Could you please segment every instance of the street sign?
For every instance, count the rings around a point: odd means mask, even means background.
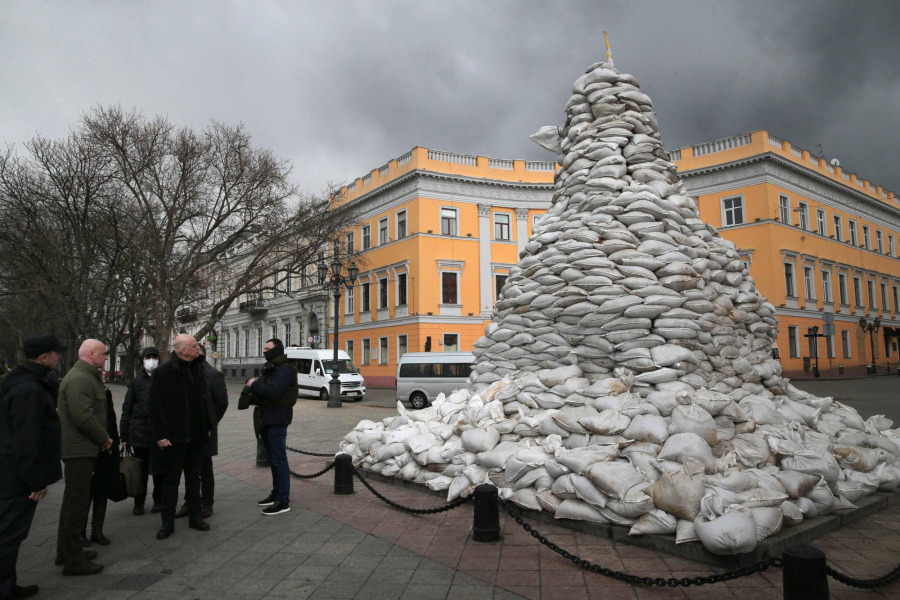
[[[315,339],[311,336],[308,336],[306,339],[307,343],[312,343],[314,340]]]
[[[826,324],[832,324],[834,321],[834,314],[831,312],[824,312],[823,315],[823,322]]]
[[[827,337],[828,336],[835,336],[835,326],[833,322],[826,322],[823,327],[823,335]]]
[[[213,352],[212,354],[212,358],[217,359],[219,358],[219,353],[217,352]]]

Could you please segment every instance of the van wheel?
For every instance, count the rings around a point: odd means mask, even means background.
[[[322,387],[319,393],[319,399],[323,401],[328,401],[330,398],[330,396],[327,389]]]
[[[416,392],[410,396],[410,402],[413,408],[417,410],[424,409],[428,404],[426,396],[420,392]]]

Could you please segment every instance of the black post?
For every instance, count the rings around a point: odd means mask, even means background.
[[[337,495],[348,495],[354,493],[353,471],[351,455],[345,454],[338,454],[335,458],[335,466],[334,493]]]
[[[825,553],[815,547],[804,545],[793,545],[784,549],[782,556],[782,568],[783,574],[784,600],[828,600],[829,595]]]
[[[498,488],[490,484],[481,484],[474,489],[474,497],[473,538],[475,542],[491,542],[498,541],[500,537]]]
[[[874,375],[877,374],[875,355],[874,333],[874,329],[870,328],[869,333],[870,333],[871,351],[872,374]]]
[[[329,398],[327,407],[332,408],[338,408],[342,407],[341,395],[341,385],[338,366],[339,326],[340,282],[333,283],[334,309],[334,328],[332,378],[329,384]]]

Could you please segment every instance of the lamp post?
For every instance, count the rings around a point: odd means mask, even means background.
[[[332,374],[332,378],[329,384],[329,391],[328,408],[338,408],[342,406],[340,395],[341,391],[341,386],[338,365],[339,331],[339,302],[341,295],[341,287],[346,286],[349,290],[353,287],[358,276],[358,267],[352,262],[347,265],[347,277],[342,274],[344,266],[340,256],[340,245],[339,240],[335,240],[332,261],[330,265],[331,269],[329,278],[329,266],[323,262],[318,265],[318,283],[327,291],[330,287],[334,302],[334,332]]]
[[[875,361],[875,353],[874,334],[878,332],[881,324],[880,318],[876,316],[872,322],[870,323],[866,317],[861,317],[859,321],[860,326],[864,332],[868,332],[870,334],[871,348],[871,370],[872,374],[876,374]]]

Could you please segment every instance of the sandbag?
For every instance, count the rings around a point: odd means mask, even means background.
[[[750,510],[741,508],[726,513],[714,520],[710,521],[700,515],[694,522],[694,531],[707,550],[716,555],[732,555],[750,552],[755,549],[758,539],[756,524]]]

